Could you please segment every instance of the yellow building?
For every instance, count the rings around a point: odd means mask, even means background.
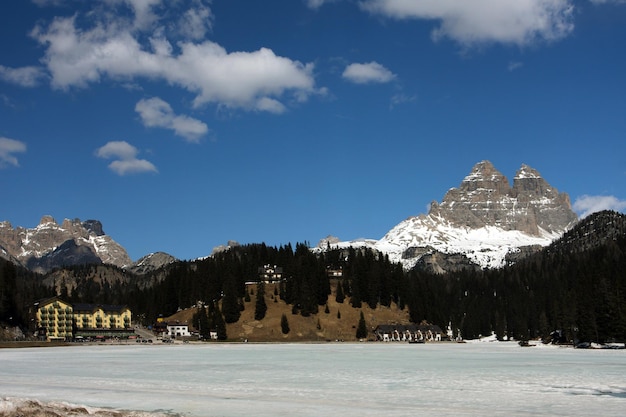
[[[74,338],[126,338],[134,333],[132,326],[132,313],[126,306],[114,305],[84,304],[70,304],[61,300],[57,296],[35,303],[37,328],[39,336],[48,340],[70,340]]]
[[[99,338],[104,337],[127,337],[135,331],[131,328],[132,316],[130,309],[125,306],[115,305],[83,304],[73,304],[74,313],[75,337],[95,337]]]
[[[73,332],[73,310],[72,305],[63,301],[56,297],[43,300],[35,304],[36,309],[36,318],[38,334],[43,338],[44,337],[48,340],[68,340],[72,338]]]

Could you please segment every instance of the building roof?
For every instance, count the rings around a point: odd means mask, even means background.
[[[167,324],[165,325],[169,326],[185,326],[189,327],[189,324],[186,322],[173,321],[165,323]]]
[[[75,312],[92,312],[98,310],[96,309],[101,309],[105,312],[110,313],[119,313],[128,308],[127,306],[121,305],[94,304],[79,303],[72,305]]]
[[[399,331],[397,332],[402,333],[408,331],[412,333],[419,331],[424,332],[430,331],[434,333],[443,333],[440,327],[436,325],[428,324],[424,324],[416,325],[418,324],[400,325],[388,324],[384,324],[376,327],[375,332],[388,333],[395,331]]]
[[[51,304],[55,302],[60,302],[67,305],[72,305],[66,301],[62,300],[57,296],[53,296],[35,301],[34,305],[40,307],[42,307]]]
[[[72,307],[75,312],[93,312],[100,309],[108,313],[120,313],[124,310],[129,308],[124,305],[94,304],[84,303],[79,303],[73,304],[68,302],[61,299],[57,296],[53,296],[55,297],[51,297],[38,300],[33,304],[39,308],[46,306],[55,302],[59,302]]]

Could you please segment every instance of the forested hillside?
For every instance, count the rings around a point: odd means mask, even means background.
[[[259,266],[276,265],[283,268],[283,281],[277,286],[276,297],[291,306],[291,314],[307,317],[321,313],[330,298],[348,308],[377,308],[393,304],[408,311],[413,322],[427,321],[445,327],[450,324],[456,336],[459,332],[464,339],[495,333],[500,338],[526,339],[539,337],[548,339],[555,330],[560,330],[564,340],[599,341],[626,341],[626,216],[613,212],[601,212],[586,218],[560,239],[540,252],[502,269],[477,271],[470,270],[438,275],[417,271],[404,271],[400,265],[391,263],[385,255],[366,249],[329,249],[319,254],[312,253],[306,243],[276,247],[259,244],[239,246],[199,261],[174,263],[152,275],[140,277],[118,269],[103,270],[101,266],[77,268],[55,275],[55,279],[34,275],[3,261],[0,276],[1,321],[11,321],[27,327],[27,306],[38,297],[59,294],[74,302],[125,304],[132,309],[135,320],[151,325],[159,315],[168,316],[180,309],[196,305],[198,301],[219,310],[226,324],[239,321],[243,308],[253,308],[254,303],[247,303],[252,286],[245,283],[257,281]],[[342,270],[342,276],[331,278],[326,270]],[[331,279],[336,291],[331,294]]]

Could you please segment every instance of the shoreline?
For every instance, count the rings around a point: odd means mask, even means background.
[[[41,401],[35,398],[9,397],[0,397],[0,414],[4,417],[31,417],[52,416],[75,417],[91,417],[95,416],[102,417],[184,417],[180,414],[132,410],[121,410],[109,408],[95,407],[70,403],[62,401]]]
[[[202,345],[255,344],[373,344],[392,345],[410,343],[406,341],[357,340],[308,340],[278,341],[274,340],[264,341],[231,340],[221,341],[173,340],[169,343],[160,343],[158,339],[151,343],[138,343],[138,339],[125,339],[121,340],[87,341],[80,342],[62,341],[48,341],[36,340],[0,341],[0,349],[39,348],[85,346],[156,346],[191,345],[195,346]],[[427,345],[500,343],[515,344],[523,348],[532,347],[546,347],[569,348],[588,350],[625,350],[626,342],[614,342],[601,344],[593,342],[575,345],[571,343],[556,344],[550,343],[543,343],[540,339],[523,342],[512,340],[498,341],[494,336],[490,336],[477,339],[430,341],[423,343]],[[421,346],[422,343],[415,343]]]

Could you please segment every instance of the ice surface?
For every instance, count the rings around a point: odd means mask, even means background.
[[[434,344],[417,345],[402,343],[334,343],[330,344],[253,344],[86,346],[0,350],[0,397],[34,398],[44,401],[62,401],[94,407],[112,407],[118,409],[169,412],[186,416],[360,416],[553,416],[623,416],[626,409],[626,358],[624,350],[577,350],[569,348],[519,347],[516,343]]]

